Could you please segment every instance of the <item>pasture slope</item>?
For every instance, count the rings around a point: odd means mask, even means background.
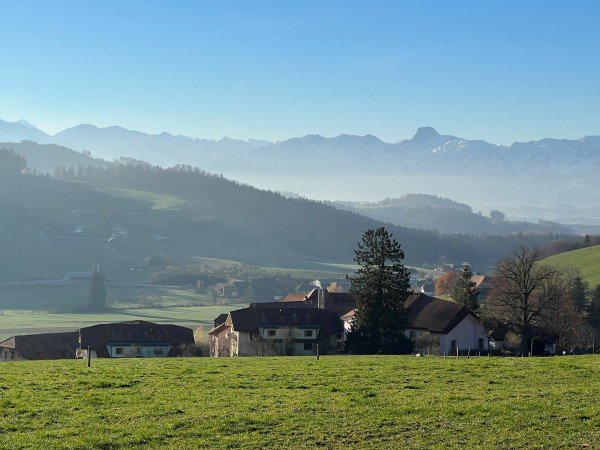
[[[543,260],[545,264],[556,266],[573,266],[578,268],[581,272],[582,276],[589,284],[591,289],[600,284],[600,245],[597,245],[554,255]]]
[[[249,449],[268,448],[389,448],[507,448],[597,448],[600,444],[600,356],[541,358],[481,358],[459,359],[395,357],[325,356],[320,359],[299,357],[212,359],[207,358],[94,360],[89,370],[83,360],[0,363],[0,449],[44,448],[174,448]]]

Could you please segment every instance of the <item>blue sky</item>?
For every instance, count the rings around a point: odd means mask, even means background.
[[[165,131],[199,137],[218,138],[223,136],[277,140],[309,134],[374,134],[389,142],[411,137],[417,127],[430,124],[441,132],[502,143],[546,137],[575,138],[600,132],[600,2],[592,1],[313,1],[168,2],[136,1],[19,1],[0,1],[0,118],[7,120],[25,119],[51,133],[82,122],[101,126],[116,125],[153,133]]]

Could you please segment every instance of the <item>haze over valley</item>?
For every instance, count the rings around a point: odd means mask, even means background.
[[[44,144],[57,144],[105,161],[126,157],[165,167],[181,164],[189,165],[264,189],[295,193],[308,198],[333,201],[379,201],[413,192],[445,197],[471,205],[474,210],[486,214],[493,209],[501,209],[512,219],[534,221],[541,219],[567,224],[600,225],[600,218],[595,207],[600,198],[600,136],[588,136],[575,140],[549,138],[504,146],[442,134],[430,127],[419,128],[413,137],[396,143],[387,143],[371,135],[363,136],[345,135],[329,138],[313,135],[276,142],[254,139],[245,141],[227,138],[213,140],[171,135],[167,133],[153,135],[116,126],[101,128],[90,125],[79,125],[53,135],[47,134],[25,121],[13,122],[1,121],[0,126],[0,141],[15,142],[27,140]],[[53,161],[39,161],[34,152],[29,157],[30,168],[48,173],[54,170]],[[73,165],[85,164],[86,160],[78,156],[68,162]]]

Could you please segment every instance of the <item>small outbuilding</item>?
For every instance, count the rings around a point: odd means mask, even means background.
[[[18,335],[0,342],[0,361],[27,360],[45,360],[75,358],[76,350],[78,346],[78,331],[71,332],[47,333],[40,334]]]

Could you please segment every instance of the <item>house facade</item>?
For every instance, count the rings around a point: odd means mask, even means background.
[[[218,326],[209,333],[210,339],[210,356],[256,356],[279,355],[315,355],[319,344],[319,351],[323,353],[334,352],[342,349],[344,340],[343,323],[336,313],[317,308],[294,305],[281,306],[276,303],[254,304],[246,308],[234,311],[230,313],[225,323]]]
[[[84,356],[89,346],[92,352],[91,356],[100,358],[145,357],[157,357],[182,356],[195,345],[193,332],[190,328],[169,324],[159,324],[137,320],[124,322],[105,324],[100,324],[80,329],[78,342],[79,354]]]

